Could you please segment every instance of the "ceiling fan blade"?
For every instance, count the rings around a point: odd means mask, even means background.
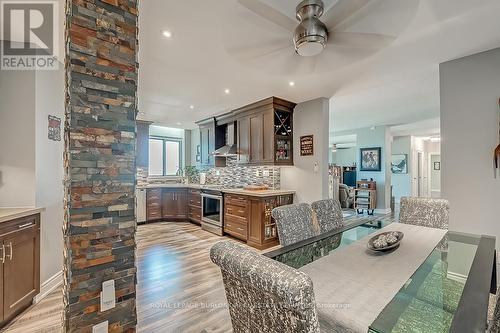
[[[338,2],[323,15],[321,19],[325,24],[329,30],[332,30],[355,13],[368,4],[371,0],[338,0]]]
[[[372,33],[341,32],[336,31],[329,37],[328,42],[329,44],[337,46],[343,46],[357,48],[380,49],[388,45],[394,41],[395,37],[387,35]]]
[[[277,25],[289,31],[294,31],[298,23],[287,16],[281,13],[270,6],[265,4],[258,0],[237,0],[240,4],[256,14]]]
[[[258,58],[269,55],[287,48],[292,46],[291,42],[286,40],[280,39],[272,39],[268,40],[263,40],[257,43],[250,44],[246,44],[231,46],[226,48],[226,51],[236,59],[242,61],[246,61]]]

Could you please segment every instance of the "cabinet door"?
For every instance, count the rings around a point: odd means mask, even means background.
[[[238,155],[238,162],[243,164],[249,162],[249,117],[245,117],[237,120]]]
[[[201,157],[201,165],[214,165],[214,158],[211,154],[215,149],[215,133],[213,127],[200,127],[200,135]]]
[[[179,190],[175,193],[176,209],[176,217],[179,218],[187,218],[187,208],[188,204],[187,191],[183,189],[184,190]]]
[[[249,157],[249,163],[258,163],[262,161],[263,157],[263,115],[261,114],[250,115],[249,120],[250,128],[249,132],[250,132],[249,138],[250,142]]]
[[[146,217],[148,221],[151,220],[161,219],[162,215],[162,191],[159,187],[158,189],[147,189],[146,194]]]
[[[32,226],[15,232],[4,239],[5,252],[6,256],[3,275],[4,281],[3,287],[4,297],[4,304],[3,308],[4,319],[9,319],[20,310],[31,303],[33,298],[39,291],[39,232],[36,224],[31,225]]]
[[[176,196],[176,192],[171,190],[164,190],[162,194],[162,217],[165,218],[177,218],[177,211],[178,209],[176,199],[175,201]]]
[[[274,115],[272,110],[266,112],[262,115],[263,127],[262,162],[272,163],[274,160]]]

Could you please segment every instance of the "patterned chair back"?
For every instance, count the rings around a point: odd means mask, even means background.
[[[448,230],[449,220],[449,201],[442,199],[438,199],[414,197],[402,197],[400,210],[399,221],[402,223],[417,225]]]
[[[324,233],[341,227],[344,225],[343,221],[343,217],[341,205],[338,199],[327,199],[314,202],[311,204],[313,212],[315,213],[317,220],[319,224],[321,233]]]
[[[272,209],[272,216],[276,222],[280,244],[285,246],[316,236],[320,233],[319,226],[313,224],[313,219],[311,205],[305,203],[295,204],[282,206]]]
[[[493,308],[488,310],[491,311],[491,319],[490,316],[490,312],[488,316],[489,317],[488,328],[487,332],[490,333],[500,333],[500,286],[497,290],[496,295],[490,298],[490,304]]]
[[[297,270],[259,254],[253,250],[241,246],[229,241],[224,241],[216,244],[211,248],[210,255],[212,261],[219,266],[221,270],[234,333],[246,332],[263,332],[267,333],[298,332],[314,333],[319,332],[319,325],[312,282],[309,276]]]

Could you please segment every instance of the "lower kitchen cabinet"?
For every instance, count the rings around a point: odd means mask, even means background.
[[[247,244],[255,248],[262,250],[279,244],[276,226],[275,222],[271,215],[272,208],[293,203],[293,195],[286,195],[263,197],[241,195],[229,194],[225,194],[224,199],[224,232],[234,237],[247,242]]]
[[[187,189],[185,188],[172,189],[168,188],[164,188],[162,192],[162,218],[165,219],[179,220],[183,220],[187,219]]]
[[[155,188],[153,189],[147,189],[146,196],[146,215],[147,221],[157,220],[162,218],[162,188]]]
[[[0,223],[0,321],[2,326],[22,311],[31,305],[33,299],[40,291],[40,214],[20,218],[10,221]]]
[[[188,220],[188,189],[184,187],[176,188],[153,188],[147,189],[146,196],[146,215],[147,221],[163,220],[172,221],[184,221]],[[201,205],[200,207],[200,220],[201,218]]]
[[[188,217],[190,221],[197,224],[201,224],[201,191],[198,189],[189,189],[188,192]]]

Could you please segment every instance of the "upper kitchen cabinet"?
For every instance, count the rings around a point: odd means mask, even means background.
[[[200,132],[200,145],[201,149],[200,164],[203,166],[214,166],[214,156],[210,154],[215,151],[215,118],[212,117],[201,121],[197,122]]]
[[[239,156],[238,161],[243,164],[252,164],[293,165],[293,110],[297,104],[275,97],[271,97],[233,111],[232,113],[235,118],[237,126],[237,144]]]

